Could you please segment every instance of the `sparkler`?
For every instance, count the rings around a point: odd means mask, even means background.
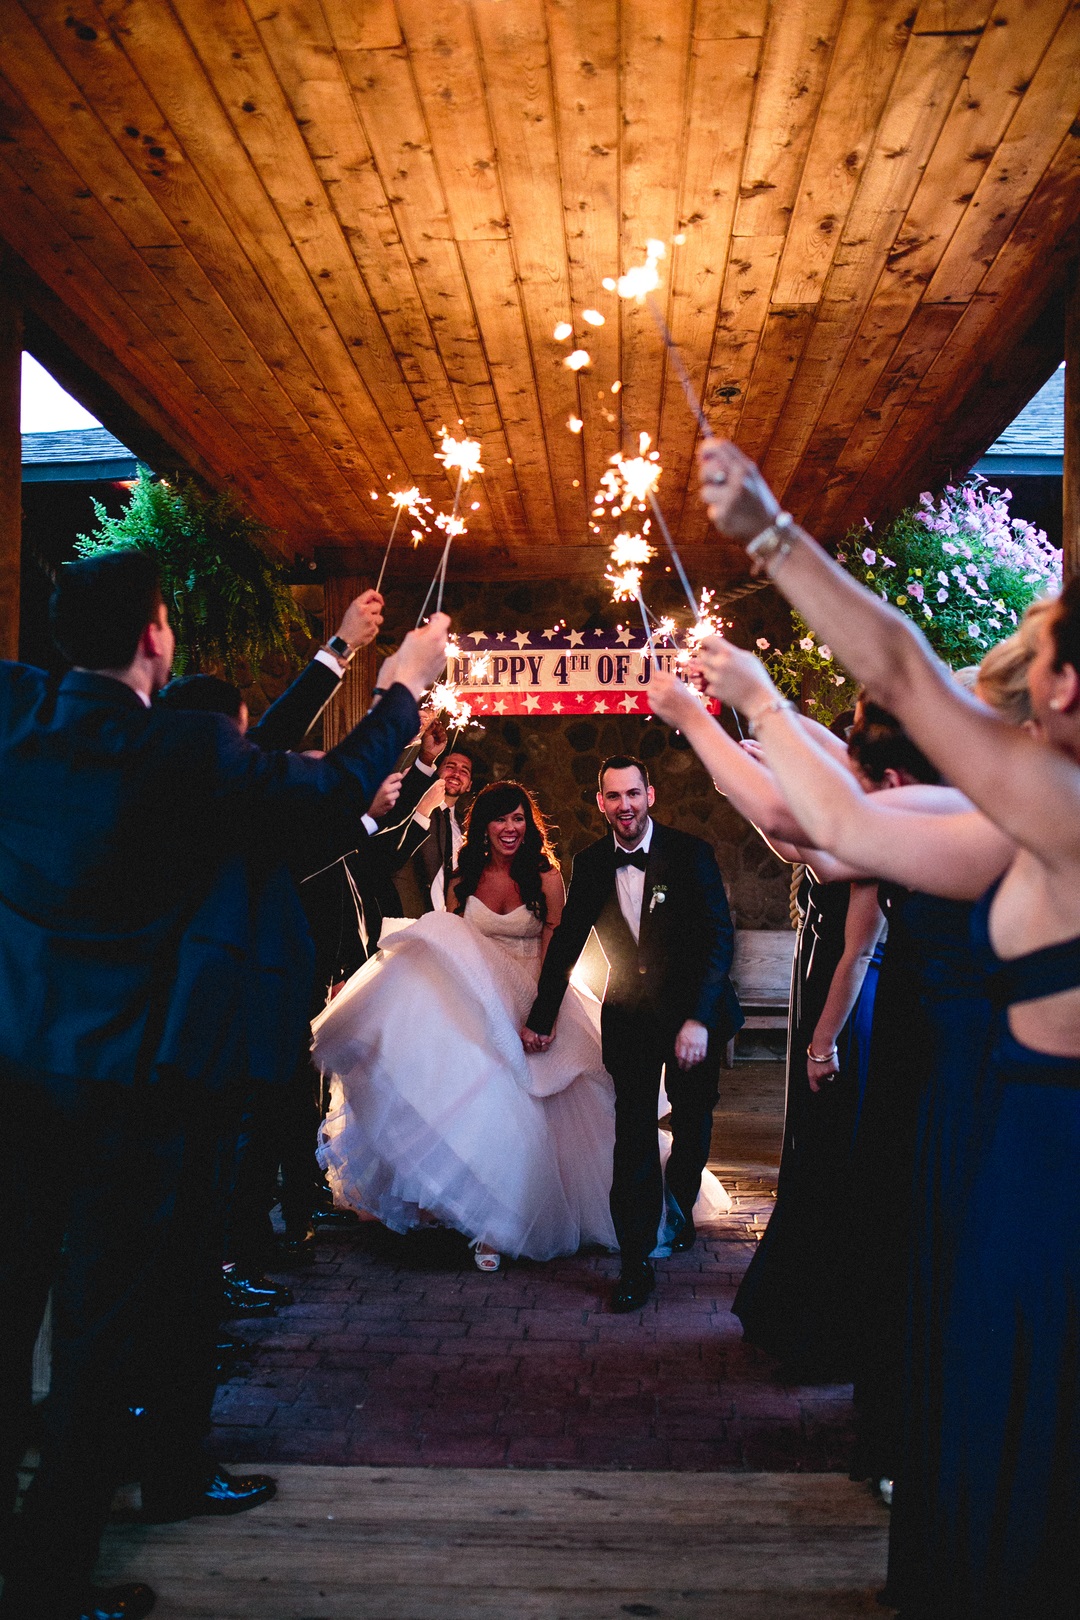
[[[396,510],[375,590],[380,592],[390,552],[403,510],[408,510],[413,517],[419,517],[421,505],[426,505],[429,511],[431,505],[422,499],[418,488],[414,487],[407,490],[392,493],[390,499]]]
[[[446,540],[435,575],[425,597],[417,622],[417,629],[423,620],[432,594],[437,589],[435,612],[441,611],[450,549],[455,536],[466,533],[466,525],[458,515],[462,490],[475,474],[484,470],[480,462],[481,442],[468,439],[456,440],[443,430],[440,451],[436,452],[435,458],[443,463],[445,470],[457,467],[458,477],[451,514],[437,514],[434,522],[446,532]]]
[[[645,634],[646,644],[650,657],[655,658],[655,650],[649,617],[641,588],[641,567],[656,553],[643,536],[625,533],[618,535],[612,545],[611,558],[614,569],[608,568],[605,576],[612,587],[613,598],[616,602],[636,600],[640,611]]]
[[[646,265],[630,268],[614,285],[620,298],[633,298],[637,303],[646,305],[664,343],[682,387],[689,406],[696,418],[703,434],[707,437],[713,436],[711,428],[681,355],[662,312],[652,295],[660,286],[658,263],[666,254],[665,243],[651,238],[647,244]]]

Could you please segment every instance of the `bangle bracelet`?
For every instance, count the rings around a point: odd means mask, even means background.
[[[812,1045],[807,1047],[807,1055],[809,1060],[818,1064],[823,1064],[828,1063],[837,1058],[838,1050],[835,1044],[828,1053],[821,1055],[814,1053]]]
[[[746,716],[751,737],[756,738],[758,725],[767,715],[788,710],[794,711],[795,705],[787,698],[777,695],[768,703],[764,705],[752,716]]]
[[[790,513],[781,510],[766,528],[761,531],[746,547],[747,553],[751,560],[753,575],[769,572],[770,565],[782,562],[790,552],[794,543],[791,532],[794,526],[794,520]]]

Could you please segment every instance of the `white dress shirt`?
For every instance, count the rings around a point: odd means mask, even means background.
[[[635,942],[639,942],[640,924],[644,896],[645,872],[632,865],[623,865],[616,870],[617,892],[621,911]],[[643,838],[633,851],[629,851],[615,838],[615,854],[640,852],[648,855],[654,825],[649,817]]]

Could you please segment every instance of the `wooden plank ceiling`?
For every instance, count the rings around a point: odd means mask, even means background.
[[[0,7],[0,233],[24,267],[29,306],[201,475],[235,483],[293,553],[329,548],[345,566],[370,564],[389,528],[388,490],[414,483],[445,507],[452,489],[432,455],[442,424],[481,440],[485,475],[470,490],[456,570],[534,578],[602,572],[604,542],[590,530],[592,494],[612,452],[648,431],[662,454],[662,506],[698,569],[738,574],[740,559],[711,545],[691,481],[696,426],[648,314],[601,285],[641,259],[649,237],[670,243],[660,300],[713,423],[758,458],[790,509],[827,537],[971,463],[1061,357],[1055,307],[1070,268],[1080,186],[1080,5],[1064,0],[460,0],[6,0]],[[575,375],[552,331],[566,319],[593,362]],[[415,555],[401,547],[394,571],[431,570],[434,539]]]

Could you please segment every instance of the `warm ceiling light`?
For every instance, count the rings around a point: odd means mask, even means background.
[[[583,319],[592,326],[599,327],[605,324],[605,318],[603,314],[598,311],[591,309],[587,309],[582,312]]]
[[[563,341],[571,336],[573,329],[572,324],[564,321],[557,324],[554,330],[553,337],[558,341]]]
[[[581,432],[583,427],[583,420],[575,416],[571,415],[568,419],[567,426],[572,433],[577,434]]]
[[[581,349],[577,349],[564,359],[564,364],[573,371],[578,371],[587,366],[591,363],[591,358],[587,351]]]

